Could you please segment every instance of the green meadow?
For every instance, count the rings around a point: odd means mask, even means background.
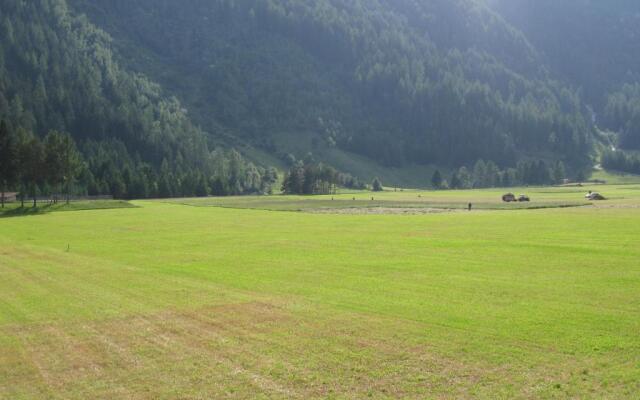
[[[532,202],[505,205],[499,200],[504,190],[426,192],[417,190],[347,193],[314,197],[283,196],[122,202],[61,212],[55,209],[21,214],[11,209],[0,216],[0,399],[72,399],[347,398],[523,398],[638,398],[640,383],[640,183],[586,187],[520,188],[512,192],[530,195]],[[610,200],[595,203],[583,199],[587,189],[600,191]],[[470,201],[474,211],[464,210]]]
[[[104,209],[131,208],[136,207],[129,202],[121,200],[103,200],[81,201],[75,201],[67,203],[62,200],[56,203],[39,201],[34,208],[32,201],[26,200],[24,206],[17,203],[10,203],[6,204],[5,208],[0,208],[0,218],[13,217],[19,217],[46,214],[52,212],[77,211],[99,210]]]

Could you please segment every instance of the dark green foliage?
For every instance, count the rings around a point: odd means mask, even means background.
[[[535,160],[520,160],[517,164],[517,168],[511,168],[501,169],[494,163],[490,161],[478,160],[475,165],[471,174],[466,167],[462,167],[458,171],[454,172],[451,179],[450,188],[455,189],[481,188],[500,187],[508,187],[524,185],[548,185],[561,183],[564,179],[568,178],[565,165],[562,161],[557,161],[552,163],[542,160]],[[433,187],[438,188],[435,184],[438,179],[436,175],[440,171],[436,171],[432,180]]]
[[[587,0],[487,0],[496,10],[518,29],[522,31],[531,42],[544,56],[543,60],[558,77],[569,82],[572,86],[582,88],[583,96],[586,103],[592,105],[598,115],[602,115],[607,101],[608,94],[627,83],[640,81],[640,25],[638,17],[640,10],[640,2],[633,0],[619,0],[611,1]]]
[[[195,0],[188,3],[152,0],[116,0],[106,3],[96,0],[75,0],[71,3],[114,36],[130,67],[148,73],[187,104],[195,121],[213,135],[217,143],[247,143],[273,153],[279,152],[277,140],[281,132],[299,132],[313,136],[311,147],[338,148],[367,156],[384,165],[435,164],[457,167],[482,158],[503,166],[514,166],[519,157],[543,154],[579,165],[587,164],[591,128],[578,94],[555,82],[539,67],[541,60],[526,38],[480,2],[469,0],[392,1],[384,0],[268,0]]]
[[[14,143],[12,151],[8,154],[9,158],[3,160],[3,164],[10,164],[14,166],[13,177],[7,184],[19,190],[23,205],[25,196],[31,197],[36,207],[37,195],[50,195],[64,191],[69,196],[71,185],[83,169],[81,157],[76,148],[73,139],[67,134],[51,132],[46,136],[44,142],[37,137],[21,129],[18,134],[9,135],[9,142]]]
[[[1,43],[4,65],[0,69],[3,81],[7,85],[6,102],[0,101],[0,113],[15,124],[42,136],[51,129],[70,132],[77,140],[116,138],[124,142],[132,155],[138,151],[143,158],[159,163],[163,157],[175,158],[178,152],[189,153],[194,166],[207,158],[204,136],[192,127],[177,101],[164,98],[159,88],[142,77],[125,72],[115,63],[108,35],[91,25],[85,18],[72,16],[63,0],[39,0],[27,2],[8,0],[2,4],[4,31],[10,30],[12,40]]]
[[[554,75],[575,87],[581,87],[583,101],[589,105],[593,120],[601,127],[619,132],[621,136],[620,144],[623,148],[640,149],[640,62],[640,2],[633,0],[599,1],[593,0],[487,0],[494,8],[516,27],[524,32],[532,43],[547,56],[542,59]]]
[[[327,194],[334,193],[339,183],[339,175],[337,171],[331,167],[320,164],[298,162],[286,173],[283,183],[282,192],[286,194],[301,194],[305,195],[316,194]]]
[[[334,193],[339,186],[356,189],[361,189],[365,187],[355,178],[348,174],[341,173],[332,167],[319,163],[313,162],[311,157],[307,157],[307,161],[303,162],[299,161],[289,169],[284,178],[282,188],[283,194],[298,194],[302,195],[323,194],[329,194]]]
[[[473,187],[473,178],[471,174],[468,169],[464,166],[457,171],[457,176],[460,182],[460,184],[453,188],[462,189],[468,189]]]
[[[71,186],[83,167],[83,165],[75,143],[69,134],[65,134],[53,131],[46,136],[44,143],[45,147],[45,162],[48,174],[47,181],[53,187],[59,187],[59,192],[64,191],[67,195],[67,203],[70,195]]]
[[[237,153],[210,152],[206,134],[192,124],[181,104],[143,76],[121,68],[112,49],[111,38],[82,17],[69,10],[65,0],[38,0],[30,1],[6,0],[0,6],[0,29],[3,39],[0,43],[0,117],[9,120],[10,124],[42,137],[51,130],[70,132],[87,162],[87,170],[81,173],[76,191],[92,194],[110,194],[116,197],[137,198],[155,197],[159,195],[176,196],[204,195],[210,191],[214,177],[222,180],[225,194],[259,193],[270,190],[262,175],[265,170],[254,166]],[[37,191],[42,194],[58,190],[63,185],[68,192],[73,182],[67,178],[79,167],[74,152],[75,144],[68,136],[53,134],[47,142],[46,164],[52,166],[53,176],[40,178]],[[233,164],[228,172],[222,168],[227,163]],[[161,169],[164,160],[168,168]]]
[[[628,153],[621,151],[607,151],[602,154],[602,166],[607,169],[636,174],[640,174],[640,155],[636,154]]]
[[[635,16],[639,7],[629,0],[608,8],[594,1],[472,0],[193,0],[186,3],[168,0],[4,0],[0,6],[0,118],[41,138],[51,130],[70,132],[88,165],[80,174],[74,191],[131,198],[269,193],[275,174],[243,158],[258,148],[283,160],[288,167],[296,165],[296,157],[312,149],[321,162],[324,152],[340,150],[364,155],[385,166],[436,164],[442,168],[475,167],[451,177],[450,187],[482,187],[558,181],[560,159],[572,173],[589,167],[595,116],[584,103],[592,105],[599,123],[622,133],[621,146],[640,149],[638,88],[624,83],[639,81]],[[302,175],[299,192],[315,191],[313,180]],[[545,159],[545,165],[519,166],[518,161]],[[576,37],[590,46],[576,46]],[[43,192],[55,191],[56,187],[42,187]],[[611,92],[606,110],[602,103]],[[606,71],[605,79],[593,72]]]
[[[550,171],[550,176],[553,183],[562,183],[564,180],[569,178],[566,168],[565,164],[561,161],[556,161],[556,162],[553,166]]]
[[[461,189],[464,187],[458,171],[454,171],[451,178],[450,184],[450,188],[453,189]]]
[[[37,197],[44,187],[46,183],[47,173],[47,168],[45,160],[45,148],[41,141],[36,137],[32,135],[26,135],[20,145],[18,153],[18,158],[20,174],[20,190],[22,201],[27,196],[32,198],[34,207],[37,205]]]
[[[607,127],[621,133],[620,140],[620,144],[624,148],[640,150],[640,83],[624,85],[621,90],[610,95],[606,105],[604,122]]]
[[[14,139],[9,134],[9,142],[16,141],[14,156],[9,159],[16,167],[17,188],[23,196],[33,197],[35,205],[37,196],[51,196],[53,202],[57,202],[57,194],[66,193],[68,202],[70,193],[94,195],[109,194],[117,198],[177,197],[206,196],[213,193],[221,195],[270,193],[277,178],[277,173],[273,168],[263,169],[245,161],[240,154],[232,150],[228,152],[217,150],[211,154],[211,159],[215,164],[210,171],[189,170],[179,160],[172,168],[165,159],[158,171],[140,160],[131,160],[124,145],[120,142],[86,142],[83,151],[89,161],[85,163],[73,140],[69,134],[52,131],[42,141],[36,136],[21,129]]]
[[[7,124],[3,119],[0,122],[0,204],[3,209],[5,205],[5,193],[9,187],[15,184],[18,176],[18,167],[17,163],[18,149],[12,134]]]
[[[150,164],[128,158],[125,145],[120,141],[104,142],[90,142],[85,143],[83,151],[89,159],[88,166],[89,172],[81,181],[88,189],[89,194],[107,193],[117,198],[156,198],[185,197],[215,195],[221,196],[232,195],[269,193],[278,176],[273,168],[264,169],[246,161],[236,150],[227,151],[217,150],[210,154],[210,163],[206,169],[190,169],[187,162],[180,156],[171,164],[166,158],[160,163],[160,167],[156,169]]]
[[[384,190],[383,187],[382,183],[379,178],[376,177],[373,181],[372,184],[372,190],[375,192],[380,192]]]
[[[431,184],[434,189],[439,189],[443,188],[443,178],[441,173],[439,170],[435,170],[435,171],[431,179]]]

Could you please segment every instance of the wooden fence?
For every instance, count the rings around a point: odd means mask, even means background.
[[[113,200],[114,197],[110,195],[90,196],[76,196],[72,195],[68,197],[70,201],[84,201],[107,200]],[[36,196],[36,200],[39,202],[44,202],[54,200],[52,199],[57,199],[58,202],[66,201],[67,196],[58,194],[57,195],[45,196]],[[7,193],[5,196],[5,202],[9,203],[14,202],[20,201],[20,197],[19,194],[13,193]],[[32,201],[34,197],[25,196],[25,201]]]

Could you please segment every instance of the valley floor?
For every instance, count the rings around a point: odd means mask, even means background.
[[[611,200],[593,205],[583,199],[588,187],[515,189],[532,197],[531,204],[501,204],[499,190],[434,192],[413,191],[345,194],[320,197],[266,197],[132,202],[139,207],[60,212],[0,219],[0,399],[56,399],[355,398],[634,398],[640,390],[640,184],[594,187]],[[474,212],[410,212],[414,210],[462,210],[470,201],[474,204]],[[360,215],[347,209],[373,209]],[[402,208],[408,213],[379,212]]]

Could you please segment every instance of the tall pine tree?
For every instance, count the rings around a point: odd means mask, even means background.
[[[17,149],[11,133],[7,124],[3,119],[0,123],[0,199],[1,207],[4,208],[5,204],[5,193],[8,189],[8,187],[14,184],[17,177]]]

